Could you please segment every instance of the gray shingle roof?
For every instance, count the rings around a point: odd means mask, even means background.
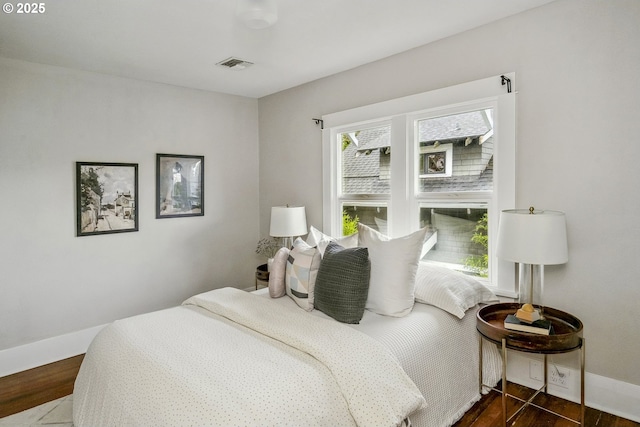
[[[352,135],[352,142],[342,151],[343,189],[344,194],[383,194],[390,192],[389,179],[383,175],[381,179],[381,156],[389,156],[384,147],[390,147],[390,126],[377,127],[379,128],[364,129]],[[483,110],[422,120],[418,124],[421,147],[436,141],[451,143],[457,146],[455,156],[461,150],[478,152],[477,145],[475,150],[465,150],[465,139],[469,137],[473,138],[474,144],[478,144],[478,137],[484,135],[491,131],[491,124]],[[493,156],[489,154],[483,157],[478,154],[478,158],[482,157],[481,164],[476,167],[477,172],[462,176],[420,178],[420,191],[426,192],[451,191],[476,191],[492,189],[493,176]],[[487,147],[491,146],[491,140],[486,140]]]
[[[379,127],[381,128],[368,129],[359,131],[355,137],[355,141],[351,143],[344,149],[342,154],[343,180],[343,192],[347,194],[383,194],[389,192],[389,184],[388,180],[380,180],[380,147],[389,146],[390,134],[390,126]]]
[[[438,140],[461,139],[468,137],[476,137],[484,135],[490,131],[491,127],[485,114],[483,111],[475,111],[471,112],[428,119],[419,121],[419,140],[421,143],[434,141]]]

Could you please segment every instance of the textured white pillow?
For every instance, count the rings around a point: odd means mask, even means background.
[[[269,294],[271,298],[279,298],[285,295],[286,293],[285,279],[287,262],[290,250],[285,247],[283,247],[278,250],[274,256],[269,276]]]
[[[321,259],[319,252],[316,248],[309,246],[305,241],[298,237],[294,242],[289,254],[286,267],[285,284],[286,294],[290,296],[300,307],[308,311],[312,311],[314,307],[314,289],[317,275]]]
[[[450,269],[425,262],[420,262],[417,270],[416,277],[415,300],[418,302],[433,305],[452,314],[461,319],[468,309],[482,302],[495,302],[499,300],[493,292],[473,277]]]
[[[345,248],[353,248],[358,246],[358,234],[356,233],[347,236],[335,238],[325,234],[315,228],[316,227],[311,226],[307,238],[306,242],[309,246],[318,248],[321,257],[323,257],[326,248],[330,242],[334,242]]]
[[[413,309],[416,272],[426,233],[426,227],[404,237],[392,239],[363,224],[358,224],[358,246],[368,248],[371,262],[371,274],[369,292],[366,307],[369,310],[379,314],[397,317],[406,316]]]

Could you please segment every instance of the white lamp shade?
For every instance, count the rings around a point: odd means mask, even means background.
[[[565,213],[557,211],[535,211],[531,213],[526,209],[521,210],[506,210],[501,212],[498,234],[497,249],[498,258],[508,261],[530,264],[545,265],[562,264],[568,261]]]
[[[270,231],[270,235],[274,237],[285,237],[300,236],[307,233],[307,228],[305,207],[295,207],[282,206],[278,207],[272,207],[271,214]]]

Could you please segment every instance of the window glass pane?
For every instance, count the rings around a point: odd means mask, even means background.
[[[390,171],[391,158],[390,135],[390,126],[384,126],[337,134],[342,148],[342,194],[390,194]]]
[[[342,209],[343,207],[343,235],[348,235],[358,230],[353,228],[358,222],[368,226],[378,231],[383,234],[388,235],[387,228],[387,207],[383,205],[377,206],[366,205],[366,206],[351,204],[343,204]]]
[[[491,191],[493,187],[493,109],[485,109],[439,117],[417,120],[416,125],[416,133],[419,155],[417,172],[419,185],[418,191],[422,193],[429,192],[450,192]]]
[[[420,211],[420,227],[429,227],[428,239],[424,248],[427,252],[423,259],[445,265],[451,268],[484,277],[488,276],[489,257],[488,252],[488,217],[486,208],[471,208],[461,207],[451,208],[429,207],[421,206]]]

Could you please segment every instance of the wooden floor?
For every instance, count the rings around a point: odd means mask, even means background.
[[[0,378],[0,418],[5,417],[42,404],[68,395],[72,393],[75,380],[84,356],[83,354],[70,358]]]
[[[497,427],[502,426],[502,399],[500,393],[492,391],[475,404],[453,427]],[[518,427],[576,427],[578,424],[546,412],[540,409],[529,406],[510,421],[509,426]],[[638,423],[590,408],[586,408],[584,427],[640,427]],[[579,420],[580,416],[580,405],[557,397],[539,394],[532,402],[572,419]],[[507,389],[509,393],[526,400],[533,395],[534,390],[515,384],[509,383]],[[515,399],[510,398],[507,402],[507,413],[510,418],[522,405]]]

